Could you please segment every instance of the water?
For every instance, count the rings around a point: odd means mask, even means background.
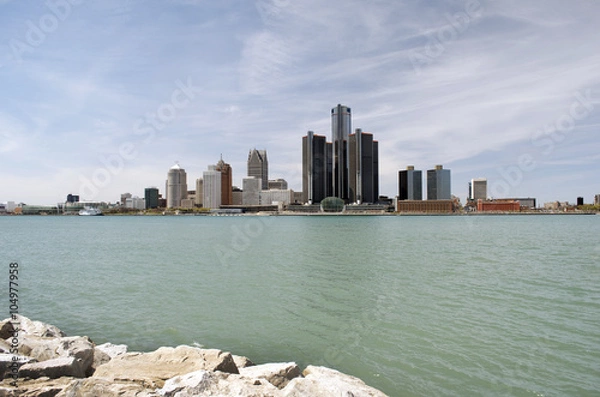
[[[593,396],[600,392],[600,216],[396,217],[0,217],[1,260],[8,280],[8,262],[18,260],[21,265],[20,313],[56,325],[70,335],[88,335],[96,342],[128,343],[130,350],[150,351],[160,346],[197,343],[251,357],[256,362],[295,361],[302,365],[326,365],[356,376],[392,396]]]

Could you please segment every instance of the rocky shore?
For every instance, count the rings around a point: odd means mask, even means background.
[[[129,352],[126,345],[103,344],[98,346],[87,336],[67,336],[57,327],[17,315],[15,319],[5,319],[0,325],[0,397],[102,397],[107,396],[168,397],[215,396],[289,397],[309,396],[321,397],[385,397],[384,393],[368,386],[356,378],[325,367],[309,366],[302,371],[295,362],[254,365],[248,358],[214,349],[203,349],[191,346],[162,347],[152,352]]]

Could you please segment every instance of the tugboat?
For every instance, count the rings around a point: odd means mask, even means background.
[[[80,210],[79,213],[80,216],[102,216],[104,215],[100,209],[89,207],[84,207],[84,209]]]

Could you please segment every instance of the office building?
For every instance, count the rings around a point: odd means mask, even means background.
[[[444,169],[442,165],[438,165],[433,169],[427,171],[427,200],[451,200],[451,177],[450,170]]]
[[[349,201],[352,203],[375,203],[378,198],[378,180],[377,141],[373,141],[373,135],[369,133],[365,133],[360,129],[356,129],[355,134],[350,134],[348,138],[349,168],[349,178],[348,182],[349,190]]]
[[[67,197],[66,202],[72,204],[80,201],[80,196],[78,195],[68,194]]]
[[[125,208],[139,210],[144,210],[146,207],[145,199],[136,196],[134,197],[130,197],[126,198],[125,203]]]
[[[243,185],[242,190],[243,190],[242,197],[242,201],[243,205],[260,205],[260,197],[262,182],[261,178],[251,177],[247,177],[242,180]]]
[[[349,169],[348,146],[348,140],[351,130],[351,108],[339,104],[331,110],[332,128],[332,148],[333,152],[332,165],[332,184],[333,196],[343,199],[346,203],[349,199]]]
[[[219,209],[221,204],[222,192],[221,190],[222,186],[222,173],[216,169],[218,167],[215,165],[209,165],[208,170],[203,172],[203,207],[211,209]]]
[[[323,199],[331,194],[331,169],[332,165],[331,144],[326,142],[326,136],[315,135],[313,131],[308,131],[307,135],[302,138],[302,189],[302,201],[305,203],[318,203]]]
[[[470,200],[487,200],[487,178],[475,178],[477,179],[472,179],[469,185],[470,186],[469,197]]]
[[[596,194],[594,199],[594,203],[596,206],[600,206],[600,194]]]
[[[122,193],[120,197],[120,204],[125,207],[126,201],[128,198],[132,198],[132,194],[130,193]]]
[[[584,198],[582,197],[578,197],[577,200],[577,206],[583,206],[584,204]]]
[[[276,179],[268,181],[268,189],[271,190],[287,190],[288,188],[288,184],[286,180],[281,178]]]
[[[151,188],[145,188],[144,194],[145,204],[145,209],[154,209],[159,207],[159,192],[158,188],[154,187],[149,187]]]
[[[267,154],[266,150],[262,150],[252,149],[249,153],[247,164],[247,173],[248,177],[253,177],[261,179],[261,190],[268,190],[268,163]]]
[[[166,186],[166,190],[167,208],[175,208],[180,207],[182,200],[187,198],[187,176],[185,171],[177,162],[169,171]]]
[[[415,170],[415,166],[408,166],[406,170],[399,171],[399,185],[398,200],[423,200],[422,174],[422,170]]]
[[[222,158],[219,161],[216,166],[217,171],[221,172],[221,205],[233,205],[233,200],[232,169],[230,164],[225,163]]]
[[[204,194],[203,185],[203,179],[199,177],[196,181],[196,193],[195,198],[194,205],[198,207],[202,207],[203,205]]]

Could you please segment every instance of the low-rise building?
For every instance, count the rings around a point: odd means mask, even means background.
[[[481,199],[477,201],[477,211],[482,212],[519,212],[521,209],[521,205],[519,201],[511,200],[487,200],[485,201]]]
[[[405,213],[450,213],[454,212],[453,200],[429,200],[425,201],[419,200],[399,200],[395,199],[395,208],[396,212]]]

